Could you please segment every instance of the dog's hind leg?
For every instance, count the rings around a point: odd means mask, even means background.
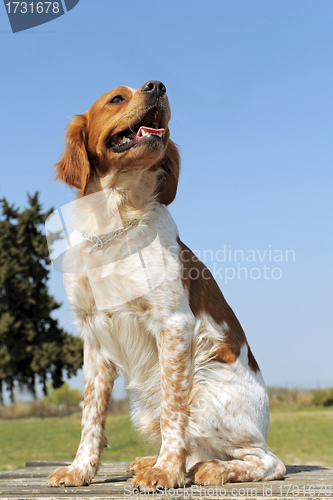
[[[237,449],[232,451],[231,456],[232,459],[227,461],[215,460],[197,463],[188,471],[188,476],[195,484],[206,485],[221,485],[228,482],[244,482],[267,481],[280,479],[285,475],[286,469],[282,462],[274,455],[270,451],[265,451],[259,448],[249,448],[245,449]]]

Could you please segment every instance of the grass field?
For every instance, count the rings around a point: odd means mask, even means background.
[[[324,408],[312,407],[301,410],[293,409],[275,409],[271,411],[271,426],[268,440],[268,444],[275,453],[287,464],[320,465],[333,465],[333,408]]]
[[[38,419],[0,420],[0,470],[23,467],[26,461],[36,459],[73,460],[80,437],[80,415],[70,417]],[[271,428],[268,443],[274,452],[287,464],[333,465],[333,409],[315,409],[302,410],[272,410],[271,415]],[[130,424],[128,415],[109,415],[108,419],[107,432],[110,447],[103,454],[103,461],[130,461],[136,457],[152,454],[156,451],[152,446],[145,444],[141,438],[137,436]]]

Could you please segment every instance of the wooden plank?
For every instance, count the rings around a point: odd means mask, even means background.
[[[107,499],[144,498],[148,496],[146,492],[132,491],[130,476],[127,472],[128,463],[104,463],[91,485],[86,487],[70,488],[46,488],[47,476],[53,472],[56,467],[69,465],[67,462],[37,460],[27,462],[26,467],[22,469],[0,472],[0,500],[30,500],[34,499],[43,500],[82,499],[92,500]],[[288,466],[287,471],[287,476],[281,481],[258,483],[247,483],[229,484],[219,487],[210,487],[188,486],[184,489],[160,491],[151,497],[171,500],[184,498],[198,500],[202,498],[213,499],[221,498],[230,499],[256,499],[287,500],[295,499],[304,500],[333,497],[333,467],[315,466]]]

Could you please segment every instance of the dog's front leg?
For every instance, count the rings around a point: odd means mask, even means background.
[[[48,479],[47,486],[55,487],[58,486],[80,486],[90,484],[100,465],[100,458],[103,450],[107,445],[105,430],[106,421],[113,385],[117,375],[115,366],[103,356],[99,349],[95,346],[84,343],[84,378],[85,382],[84,405],[81,430],[81,441],[75,458],[72,464],[68,467],[57,469]]]
[[[155,465],[139,471],[133,480],[133,487],[138,486],[142,488],[155,490],[158,486],[171,488],[183,486],[186,481],[186,435],[188,419],[188,401],[192,376],[192,356],[191,352],[192,340],[191,329],[185,320],[181,326],[177,324],[161,332],[158,341],[158,346],[161,380],[161,414],[160,419],[162,444],[159,456]]]

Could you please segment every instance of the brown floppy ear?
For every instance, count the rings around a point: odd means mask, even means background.
[[[162,175],[161,175],[157,189],[157,200],[161,203],[165,205],[171,204],[174,199],[176,195],[178,183],[180,168],[180,156],[177,147],[174,142],[170,140],[164,156],[161,163]]]
[[[67,126],[66,142],[66,146],[60,161],[55,165],[56,169],[56,178],[66,183],[70,186],[81,190],[84,195],[90,175],[90,164],[88,158],[86,147],[87,129],[87,122],[85,114],[81,115],[75,115],[75,119]]]

